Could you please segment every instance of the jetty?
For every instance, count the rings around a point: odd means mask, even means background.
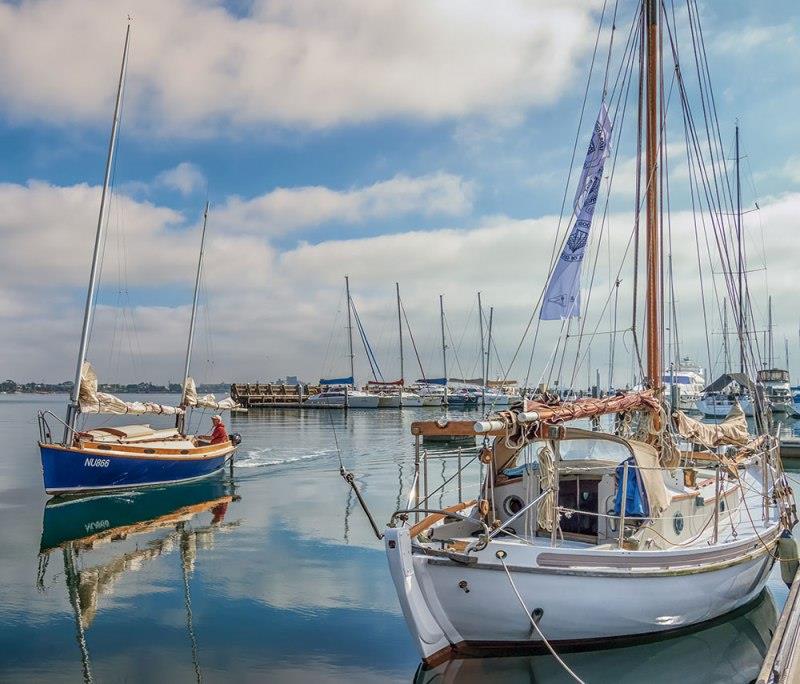
[[[232,398],[244,408],[263,407],[301,407],[311,394],[315,394],[318,388],[312,387],[306,387],[301,384],[267,383],[236,383],[231,385],[230,393]]]
[[[790,592],[783,609],[757,680],[755,684],[781,684],[800,681],[800,571],[796,571],[790,586]]]

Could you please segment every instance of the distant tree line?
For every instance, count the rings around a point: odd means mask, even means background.
[[[98,386],[100,391],[117,394],[135,393],[139,394],[160,393],[168,393],[181,394],[181,387],[180,383],[170,383],[166,385],[161,385],[148,382],[126,384],[110,383],[103,383]],[[71,380],[58,383],[39,383],[35,382],[19,383],[12,380],[0,381],[0,393],[71,393],[74,384]],[[219,393],[228,392],[231,383],[217,383],[215,384],[199,384],[197,390],[201,393]]]

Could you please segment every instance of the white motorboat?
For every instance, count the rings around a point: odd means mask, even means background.
[[[320,393],[310,395],[303,405],[309,408],[345,408],[346,402],[346,395],[344,391],[336,388],[325,388]]]
[[[664,371],[663,379],[665,396],[671,398],[673,384],[676,388],[678,405],[681,410],[693,411],[698,409],[698,404],[702,397],[702,393],[706,385],[706,379],[703,369],[698,365],[692,362],[687,357],[675,366]]]
[[[795,413],[794,403],[791,389],[789,372],[785,370],[772,368],[768,369],[759,370],[756,377],[758,383],[764,386],[764,393],[773,413],[791,414]]]

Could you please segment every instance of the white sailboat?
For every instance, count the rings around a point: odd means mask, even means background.
[[[417,472],[407,508],[395,512],[383,534],[391,575],[408,628],[422,658],[429,664],[455,655],[547,647],[608,643],[615,638],[661,633],[702,623],[747,604],[761,593],[777,554],[778,539],[795,525],[794,498],[782,470],[777,439],[764,431],[751,435],[742,411],[735,411],[717,426],[704,425],[679,411],[669,416],[663,389],[660,190],[661,68],[662,23],[668,20],[657,0],[643,0],[631,24],[631,49],[640,48],[640,130],[646,131],[643,176],[646,180],[645,390],[601,398],[560,402],[549,396],[477,421],[419,421],[412,424]],[[543,298],[542,320],[579,315],[579,274],[607,152],[612,125],[604,103],[592,138],[576,204],[576,218]],[[424,437],[473,436],[485,439],[479,455],[486,472],[474,497],[435,509],[426,476],[426,454],[420,446]],[[590,420],[598,427],[603,416],[613,418],[614,432],[590,431],[574,425],[577,420]],[[665,46],[675,40],[676,27],[671,25]]]

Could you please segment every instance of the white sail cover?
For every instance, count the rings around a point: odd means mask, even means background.
[[[81,380],[79,392],[79,405],[81,413],[92,413],[122,415],[129,414],[163,414],[172,415],[183,413],[182,408],[145,401],[127,402],[111,394],[98,391],[98,382],[96,373],[89,362],[84,362],[81,373]]]
[[[580,316],[580,274],[583,260],[588,242],[591,224],[597,201],[605,161],[609,155],[612,126],[605,103],[602,103],[589,146],[578,185],[574,202],[575,222],[560,256],[553,270],[543,300],[540,316],[540,320],[557,320]]]
[[[185,384],[182,405],[187,406],[220,410],[229,410],[239,405],[230,397],[217,401],[214,394],[208,394],[198,398],[198,395],[195,382],[190,376]]]

